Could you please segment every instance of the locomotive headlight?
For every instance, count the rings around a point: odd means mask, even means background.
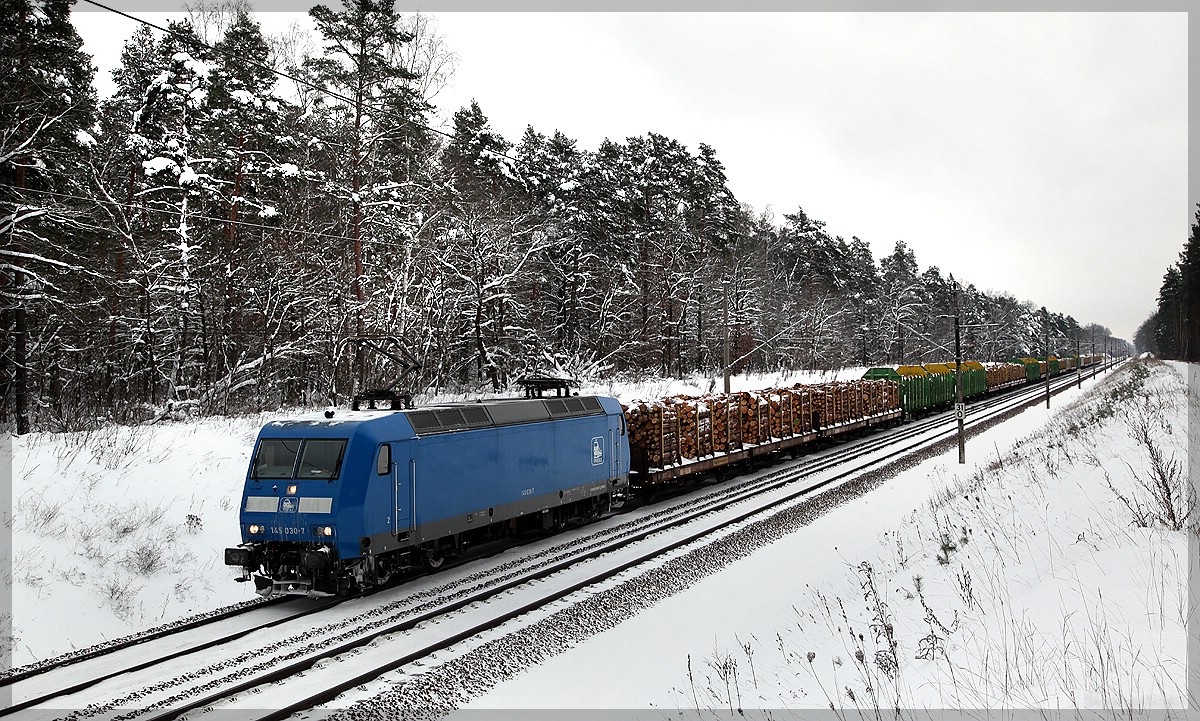
[[[264,527],[256,524],[253,524],[248,527],[249,534],[253,535],[257,535],[262,533],[265,529]]]
[[[295,495],[297,492],[297,484],[291,484],[286,487],[286,495]]]
[[[319,526],[315,528],[315,533],[317,536],[328,537],[332,537],[334,534],[334,527],[330,526]]]

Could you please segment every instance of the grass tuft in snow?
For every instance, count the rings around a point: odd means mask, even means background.
[[[24,665],[140,631],[151,621],[168,622],[213,608],[253,600],[253,591],[235,583],[221,559],[222,548],[238,540],[237,510],[250,449],[265,415],[233,418],[211,418],[143,426],[98,425],[69,433],[32,433],[13,440],[13,515],[5,520],[13,530],[14,566],[8,580],[13,596],[14,633],[22,642],[12,649],[15,664]]]

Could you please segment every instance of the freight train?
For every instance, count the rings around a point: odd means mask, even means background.
[[[954,397],[954,363],[870,369],[862,380],[699,397],[678,396],[625,408],[613,397],[572,395],[560,381],[530,385],[525,397],[411,408],[370,409],[320,415],[270,423],[260,431],[247,474],[240,510],[241,544],[225,550],[225,564],[242,569],[238,581],[254,581],[257,593],[320,596],[348,593],[385,583],[392,575],[414,566],[436,569],[472,545],[529,530],[548,531],[600,518],[632,493],[644,494],[779,454],[799,452],[814,444],[900,422],[906,418],[949,406]],[[996,364],[963,363],[964,395],[969,399],[1099,361],[1098,356],[1074,359],[1026,359]]]

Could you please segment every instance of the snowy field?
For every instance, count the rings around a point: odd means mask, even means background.
[[[1187,550],[1183,531],[1168,528],[1184,516],[1183,492],[1187,465],[1187,392],[1183,366],[1148,362],[1102,377],[1094,386],[1056,396],[1050,411],[1039,405],[969,441],[967,466],[958,466],[956,450],[922,462],[875,489],[781,534],[747,532],[745,539],[778,538],[739,552],[740,558],[668,595],[608,630],[579,641],[542,663],[510,676],[483,680],[490,690],[465,704],[465,709],[594,708],[659,709],[668,717],[688,709],[725,709],[732,717],[744,709],[978,709],[982,708],[1113,709],[1131,712],[1184,706],[1186,567]],[[597,668],[604,669],[605,693],[594,693]]]
[[[12,664],[18,666],[126,636],[173,621],[258,598],[251,585],[233,582],[234,573],[223,565],[223,548],[238,543],[238,508],[250,452],[259,429],[268,421],[300,414],[293,412],[267,415],[201,419],[132,427],[110,426],[83,433],[35,433],[12,439],[12,516],[6,519],[12,534],[13,561],[4,580],[12,595]],[[720,391],[722,384],[718,377],[593,384],[580,392],[614,395],[624,401]],[[733,377],[734,391],[860,377],[863,368],[833,372]],[[423,402],[464,400],[460,397],[440,396]]]

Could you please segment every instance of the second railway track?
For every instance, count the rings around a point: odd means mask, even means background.
[[[665,507],[649,506],[522,549],[519,559],[491,559],[328,608],[305,621],[295,618],[194,650],[183,650],[82,687],[77,682],[57,693],[46,690],[55,681],[38,675],[9,683],[13,706],[0,714],[27,708],[39,717],[164,719],[205,708],[238,708],[240,718],[276,719],[329,701],[341,693],[398,667],[429,659],[432,654],[701,539],[721,533],[723,529],[945,439],[953,430],[952,416],[941,414],[856,443],[837,446],[753,477],[709,486],[689,495],[670,500]],[[971,407],[967,425],[979,424],[1040,401],[1044,390],[1033,388]],[[1075,379],[1061,378],[1055,384],[1056,392],[1072,385]]]

